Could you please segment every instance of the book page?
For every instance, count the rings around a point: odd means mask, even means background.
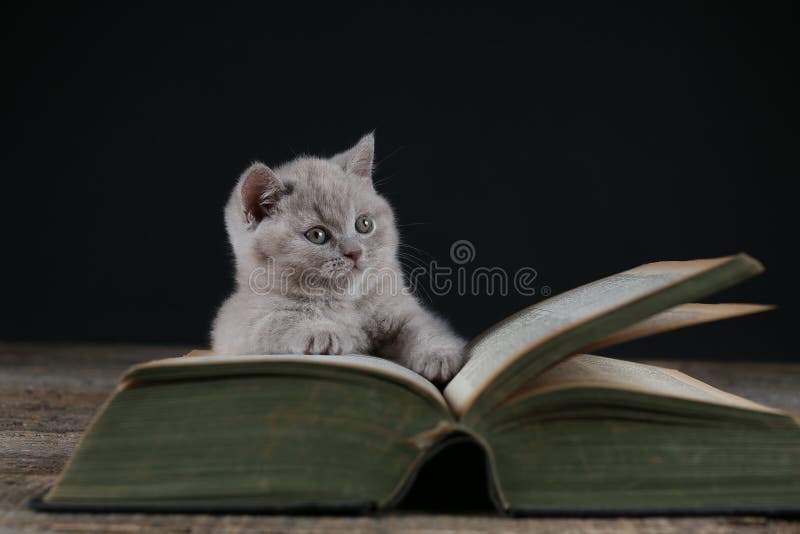
[[[571,357],[529,381],[513,398],[520,396],[566,388],[585,387],[602,387],[627,390],[721,405],[748,410],[782,414],[783,412],[715,388],[676,370],[593,355],[582,354]]]
[[[453,379],[445,390],[445,397],[458,415],[464,414],[475,398],[506,368],[514,361],[521,358],[548,339],[610,312],[729,262],[752,262],[752,271],[757,272],[763,268],[754,260],[745,255],[689,261],[671,261],[648,264],[613,275],[585,285],[530,306],[495,325],[472,341],[465,350],[469,359],[463,368]]]
[[[189,366],[208,366],[231,365],[234,372],[233,366],[245,364],[297,363],[320,366],[331,366],[346,367],[370,374],[388,378],[406,385],[430,397],[449,410],[447,404],[439,390],[425,378],[401,365],[385,359],[366,355],[221,355],[208,351],[197,350],[180,357],[157,360],[135,366],[125,375],[125,379],[135,378],[142,370],[165,369]],[[215,371],[215,376],[221,376],[220,371]]]
[[[677,306],[632,325],[582,349],[587,352],[660,333],[700,324],[766,311],[774,309],[771,305],[727,303],[723,304],[711,304],[690,303]]]

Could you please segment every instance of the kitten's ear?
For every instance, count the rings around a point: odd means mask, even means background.
[[[262,163],[256,161],[242,175],[239,182],[240,199],[244,218],[246,223],[258,223],[264,218],[270,216],[274,213],[276,206],[282,195],[283,185],[279,179],[271,169]]]
[[[374,133],[369,133],[360,139],[357,144],[348,150],[332,157],[331,161],[343,168],[347,172],[368,179],[372,177],[374,154]]]

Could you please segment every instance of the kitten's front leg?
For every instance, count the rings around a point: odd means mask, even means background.
[[[254,303],[249,294],[235,294],[224,303],[217,316],[212,333],[212,347],[219,354],[345,354],[365,349],[364,334],[350,322],[344,320],[336,322],[319,310],[296,306],[291,303],[260,300]]]
[[[444,321],[421,306],[414,297],[403,297],[403,301],[387,307],[388,316],[386,322],[390,326],[389,341],[382,349],[383,354],[399,362],[430,380],[440,382],[447,381],[455,375],[463,365],[465,357],[464,351],[465,341],[456,335]]]
[[[213,345],[215,350],[222,353],[237,354],[323,354],[327,355],[349,353],[354,351],[354,339],[348,335],[348,331],[320,314],[298,309],[275,309],[264,312],[232,303],[223,307],[215,325]],[[251,313],[249,322],[246,316],[242,317],[241,308]]]

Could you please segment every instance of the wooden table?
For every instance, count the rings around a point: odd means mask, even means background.
[[[30,498],[42,492],[54,481],[96,410],[114,387],[123,370],[134,363],[188,352],[188,347],[173,346],[0,344],[0,531],[69,532],[134,532],[158,530],[162,532],[204,532],[209,531],[254,532],[296,530],[325,532],[336,531],[352,532],[378,530],[445,531],[449,530],[522,532],[534,530],[549,531],[627,532],[641,529],[650,532],[720,532],[743,531],[800,532],[800,522],[759,517],[645,518],[598,518],[590,519],[544,518],[510,519],[485,512],[432,514],[411,510],[400,510],[373,517],[325,517],[230,515],[57,514],[35,513],[26,507]],[[683,362],[671,361],[657,364],[676,368],[711,384],[754,400],[800,414],[800,364]]]

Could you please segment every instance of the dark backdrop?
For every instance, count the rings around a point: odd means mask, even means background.
[[[274,5],[253,12],[65,7],[7,12],[3,18],[3,189],[3,340],[181,342],[204,345],[214,310],[231,289],[231,261],[222,223],[222,206],[238,174],[254,158],[275,165],[299,153],[332,154],[375,129],[380,187],[396,208],[405,241],[446,264],[452,242],[465,238],[476,246],[472,266],[533,267],[539,274],[535,285],[558,291],[647,261],[716,256],[745,250],[766,263],[768,273],[713,299],[777,303],[781,310],[640,342],[610,351],[622,354],[724,358],[795,358],[798,289],[795,276],[797,148],[797,19],[794,9],[728,2],[691,4],[564,6],[558,13],[542,6],[522,13],[502,8],[366,8],[349,13],[308,8],[277,11]],[[467,337],[541,296],[449,295],[427,301]]]

